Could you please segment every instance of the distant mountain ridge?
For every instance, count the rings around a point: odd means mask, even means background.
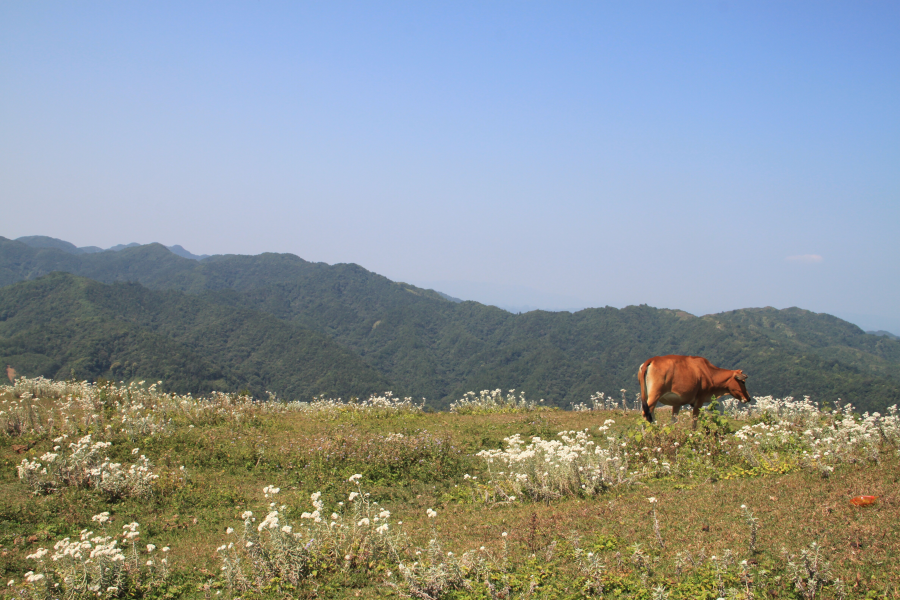
[[[745,369],[750,375],[749,387],[753,395],[810,395],[816,400],[847,400],[864,409],[881,410],[900,399],[900,342],[887,337],[870,335],[841,319],[798,309],[748,309],[698,317],[683,312],[642,306],[586,309],[575,313],[535,311],[518,315],[474,302],[457,302],[440,293],[393,281],[352,264],[312,263],[290,254],[216,255],[197,262],[176,255],[157,243],[117,251],[75,255],[56,248],[37,248],[0,237],[0,285],[13,286],[59,270],[105,283],[134,282],[152,290],[181,292],[204,303],[260,315],[324,335],[379,374],[392,391],[428,398],[431,407],[442,408],[467,391],[492,388],[517,389],[561,406],[586,401],[594,391],[614,392],[624,387],[632,400],[637,389],[636,367],[649,356],[673,353],[703,355],[719,366]],[[214,347],[202,349],[211,364],[221,364]]]
[[[875,331],[867,331],[868,334],[887,337],[896,340],[900,340],[900,336],[894,334],[887,331],[881,330]]]
[[[56,248],[72,254],[90,254],[107,251],[117,252],[129,248],[140,246],[138,243],[120,244],[104,249],[95,246],[77,247],[72,243],[59,239],[46,236],[26,236],[20,237],[15,240],[34,248]],[[209,257],[211,255],[196,255],[186,250],[180,245],[166,246],[170,251],[179,256],[194,260],[201,260]]]

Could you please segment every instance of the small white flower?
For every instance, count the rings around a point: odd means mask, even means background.
[[[437,516],[437,512],[430,508],[426,510],[426,513],[428,518],[434,518]]]
[[[235,530],[231,527],[228,527],[226,530],[226,534],[232,534],[234,531]]]

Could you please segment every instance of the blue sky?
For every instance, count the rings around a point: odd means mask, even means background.
[[[512,307],[573,308],[644,303],[702,314],[751,306],[800,307],[848,318],[867,328],[900,329],[900,4],[868,2],[430,3],[7,3],[0,4],[0,185],[4,237],[43,234],[101,248],[127,242],[180,244],[196,254],[289,252],[317,262],[354,262],[396,280],[432,286],[454,295]]]

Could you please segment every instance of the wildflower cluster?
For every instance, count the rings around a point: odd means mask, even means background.
[[[114,498],[129,496],[142,497],[151,494],[153,482],[160,477],[152,472],[150,462],[144,455],[140,455],[134,464],[127,466],[111,461],[104,451],[111,446],[111,442],[93,441],[90,434],[68,444],[69,454],[62,453],[60,444],[68,437],[64,435],[54,439],[55,444],[52,452],[46,452],[37,460],[24,459],[17,467],[18,477],[28,485],[34,494],[49,493],[68,486],[94,487]],[[136,456],[140,449],[134,448],[131,453]]]
[[[359,482],[362,476],[358,474],[350,477],[349,482],[356,485],[357,490],[352,492],[329,513],[319,491],[310,495],[311,511],[303,512],[299,523],[288,523],[284,516],[285,506],[272,501],[264,519],[258,523],[252,511],[243,512],[243,531],[237,535],[232,527],[226,531],[235,538],[217,549],[222,559],[221,569],[227,588],[232,592],[244,593],[254,591],[260,592],[275,580],[285,591],[293,589],[318,572],[354,571],[372,574],[387,563],[395,561],[404,537],[399,527],[391,523],[391,514],[361,490]],[[281,490],[275,486],[266,486],[263,491],[266,498],[274,498]]]
[[[84,528],[76,539],[67,537],[55,543],[53,550],[39,548],[25,558],[36,563],[34,569],[25,574],[23,583],[17,590],[34,598],[57,597],[79,597],[110,598],[119,597],[127,591],[147,590],[162,583],[169,576],[168,546],[157,552],[154,544],[143,546],[139,543],[140,531],[138,522],[123,525],[121,534],[111,536],[105,531],[110,520],[109,512],[102,512],[91,519],[104,529],[104,535],[96,535],[90,530]]]
[[[30,433],[53,435],[93,432],[95,437],[124,433],[131,439],[170,431],[179,426],[195,427],[207,424],[244,422],[258,415],[310,410],[310,402],[281,402],[271,393],[266,401],[258,401],[244,394],[213,392],[201,399],[188,394],[163,393],[159,389],[160,381],[145,387],[145,381],[95,384],[88,382],[54,381],[41,378],[31,379],[17,378],[13,385],[0,386],[0,431],[12,436]]]
[[[384,417],[404,413],[421,413],[424,409],[424,401],[420,404],[415,404],[410,397],[400,398],[393,397],[392,392],[388,391],[381,395],[372,395],[364,400],[345,402],[340,399],[327,399],[319,396],[309,403],[299,403],[298,409],[305,412],[324,414],[330,416],[336,416],[344,414],[372,417]]]
[[[852,405],[846,404],[840,410],[822,411],[806,397],[802,401],[761,397],[754,409],[729,415],[751,420],[737,431],[712,408],[715,424],[701,413],[701,431],[689,431],[682,427],[645,427],[640,431],[612,435],[607,431],[614,422],[610,418],[593,436],[590,430],[561,432],[554,441],[533,436],[528,443],[518,434],[505,438],[503,450],[483,450],[476,455],[485,460],[494,486],[501,499],[508,501],[518,496],[547,500],[569,495],[592,495],[618,485],[666,476],[690,475],[725,468],[727,478],[758,472],[784,472],[796,468],[807,468],[828,477],[840,463],[877,462],[885,446],[896,448],[900,439],[900,416],[896,407],[890,407],[885,416],[878,413],[854,415]],[[592,399],[601,402],[605,397],[601,393]]]
[[[753,466],[762,466],[780,453],[795,455],[800,466],[816,470],[827,477],[839,463],[878,462],[882,444],[887,443],[895,447],[900,439],[900,419],[896,406],[889,407],[887,415],[865,413],[860,417],[854,416],[852,405],[848,404],[841,409],[829,412],[820,410],[806,398],[797,402],[790,398],[775,400],[768,397],[757,399],[760,422],[746,425],[736,432],[734,436],[740,456]]]
[[[145,388],[143,381],[117,385],[110,383],[96,384],[85,381],[80,382],[47,380],[41,377],[33,379],[20,377],[11,385],[0,386],[0,428],[8,435],[21,435],[27,433],[58,435],[62,433],[73,435],[88,430],[99,432],[117,431],[128,431],[132,436],[158,433],[166,427],[165,418],[153,412],[157,399],[161,397],[158,390],[159,381]]]
[[[476,454],[487,462],[493,481],[513,494],[523,494],[533,499],[547,500],[568,495],[593,495],[614,486],[633,481],[640,475],[630,469],[627,442],[620,437],[608,436],[604,445],[597,444],[589,437],[588,430],[580,431],[565,431],[558,433],[560,440],[545,440],[534,436],[528,444],[517,434],[505,439],[506,448],[502,450],[484,450]],[[600,431],[605,431],[614,422],[608,419]],[[497,470],[496,464],[504,470]]]
[[[775,420],[797,423],[813,420],[818,420],[821,412],[818,406],[808,396],[804,396],[802,400],[796,400],[792,397],[778,398],[771,396],[756,396],[752,405],[752,413],[747,413],[748,417],[753,414]]]
[[[578,412],[606,410],[606,411],[619,410],[625,411],[629,410],[629,402],[628,402],[625,389],[620,390],[621,397],[617,399],[612,396],[608,396],[603,392],[596,392],[590,398],[590,404],[584,403],[573,403],[572,410]],[[636,394],[635,400],[630,408],[637,410],[640,408],[640,394]]]
[[[29,433],[56,435],[92,431],[95,435],[124,433],[131,439],[170,431],[179,425],[191,427],[220,423],[241,423],[260,415],[305,412],[335,416],[343,414],[363,415],[368,417],[423,412],[424,402],[417,404],[410,398],[396,398],[390,391],[363,400],[346,402],[339,399],[315,398],[312,402],[280,401],[271,392],[264,402],[243,394],[213,392],[202,398],[186,394],[163,393],[159,389],[160,381],[145,387],[145,382],[96,383],[46,380],[40,377],[33,379],[21,377],[11,385],[0,386],[0,430],[9,435]]]
[[[511,388],[505,396],[501,389],[483,390],[478,394],[472,391],[465,393],[461,399],[453,402],[450,406],[450,412],[458,414],[516,413],[528,412],[545,408],[542,399],[538,402],[526,400],[524,392],[520,392],[518,397]]]

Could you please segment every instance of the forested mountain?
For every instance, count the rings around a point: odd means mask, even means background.
[[[0,363],[12,365],[19,373],[57,378],[162,379],[167,389],[183,392],[248,389],[260,398],[269,390],[288,397],[308,399],[319,392],[342,398],[389,389],[385,378],[324,335],[278,320],[270,315],[213,304],[175,290],[153,291],[134,283],[105,284],[59,272],[0,289]]]
[[[527,394],[563,406],[587,400],[594,391],[616,392],[625,387],[632,398],[637,389],[637,365],[650,356],[670,353],[703,355],[719,366],[744,369],[750,376],[748,387],[753,395],[810,395],[817,400],[843,399],[864,408],[882,408],[900,400],[900,341],[871,335],[837,318],[796,309],[748,309],[702,317],[647,306],[588,309],[576,313],[536,311],[519,315],[473,302],[455,302],[439,293],[392,281],[352,264],[310,263],[292,255],[214,256],[198,262],[179,257],[157,243],[118,251],[76,255],[52,248],[35,248],[0,238],[0,283],[7,285],[60,270],[108,283],[132,281],[155,290],[177,290],[206,307],[243,311],[245,315],[262,313],[274,323],[290,323],[299,330],[314,330],[337,343],[383,377],[388,390],[428,398],[433,407],[443,407],[466,391],[498,387],[524,390]],[[203,347],[202,354],[212,364],[222,364],[213,347]]]

